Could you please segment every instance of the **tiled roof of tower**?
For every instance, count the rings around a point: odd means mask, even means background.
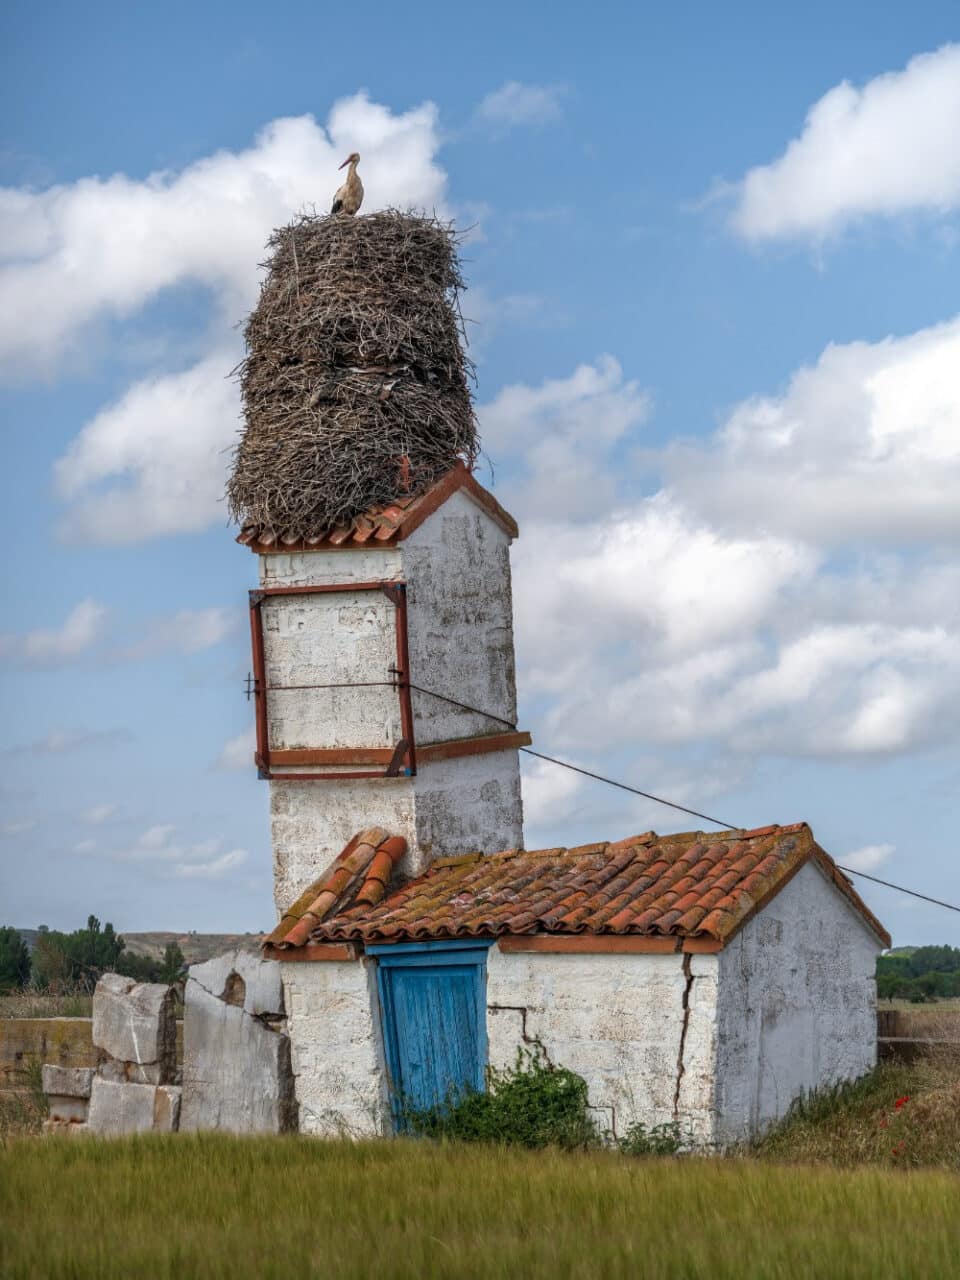
[[[294,934],[282,923],[268,941],[281,947],[333,941],[377,942],[541,934],[564,935],[631,935],[650,938],[704,941],[710,949],[719,949],[809,861],[814,861],[886,947],[890,937],[831,859],[816,843],[808,825],[802,824],[713,833],[694,832],[660,837],[651,832],[610,843],[534,851],[512,850],[488,856],[476,855],[438,860],[423,874],[373,903],[347,894]]]
[[[282,530],[269,529],[247,524],[236,538],[239,542],[261,553],[344,548],[392,546],[407,537],[456,492],[462,489],[497,522],[512,539],[518,536],[518,528],[514,520],[488,491],[480,485],[464,464],[460,463],[422,494],[397,497],[392,503],[378,505],[355,517],[350,524],[329,528],[306,540],[286,535]]]

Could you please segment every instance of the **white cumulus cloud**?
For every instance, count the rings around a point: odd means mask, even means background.
[[[505,495],[508,506],[515,492],[529,516],[562,509],[573,517],[612,502],[616,489],[616,473],[609,463],[610,452],[646,420],[650,409],[650,396],[636,381],[625,379],[619,362],[611,355],[602,355],[595,363],[579,365],[567,378],[546,379],[537,387],[514,383],[503,388],[493,400],[477,409],[484,446],[494,458],[513,460],[522,479],[509,485]]]
[[[98,826],[104,824],[116,813],[117,807],[115,803],[105,803],[90,807],[81,814],[82,820],[88,824]]]
[[[238,625],[237,612],[214,606],[200,609],[184,609],[171,616],[155,619],[145,625],[143,637],[123,652],[122,656],[133,659],[171,651],[186,655],[200,652],[221,643]]]
[[[219,518],[226,525],[227,514],[223,496],[227,464],[226,449],[238,431],[240,408],[238,388],[227,376],[239,357],[239,351],[220,348],[180,373],[160,374],[133,384],[116,403],[103,409],[84,427],[54,468],[58,494],[69,504],[60,529],[65,536],[93,543],[127,543],[159,535],[198,532]]]
[[[259,263],[269,231],[306,205],[325,209],[339,181],[336,168],[349,150],[361,151],[367,210],[395,203],[429,207],[442,203],[446,177],[434,160],[439,143],[436,107],[430,102],[399,115],[359,94],[334,104],[324,128],[310,116],[277,119],[266,126],[244,152],[219,151],[175,172],[157,172],[140,181],[120,174],[108,178],[90,177],[37,192],[0,188],[0,241],[5,245],[0,271],[0,361],[16,374],[23,362],[50,361],[100,316],[129,316],[164,289],[187,281],[209,287],[225,312],[225,324],[233,324],[256,297]]]
[[[711,445],[675,446],[658,458],[671,487],[704,516],[722,527],[758,530],[827,543],[870,540],[886,543],[956,541],[960,531],[960,317],[904,337],[828,346],[814,365],[796,371],[783,395],[757,395],[736,406]]]
[[[249,853],[245,850],[238,847],[215,858],[199,862],[179,863],[174,868],[174,875],[178,878],[213,880],[221,879],[246,861]]]
[[[60,627],[49,629],[36,629],[21,635],[7,634],[0,636],[0,654],[27,665],[38,666],[53,666],[72,661],[85,655],[101,639],[107,614],[106,608],[92,599],[85,599],[72,609]]]
[[[960,728],[960,574],[946,544],[960,529],[954,496],[960,489],[960,321],[903,338],[828,348],[816,366],[797,372],[782,397],[753,397],[736,408],[713,441],[638,454],[647,466],[660,466],[664,487],[650,496],[619,502],[615,477],[631,430],[642,420],[646,399],[614,362],[586,367],[538,386],[509,386],[483,413],[495,443],[521,464],[515,505],[524,533],[514,552],[514,596],[522,689],[551,704],[542,721],[545,740],[567,751],[623,751],[644,743],[685,749],[694,745],[749,756],[859,757],[921,750],[947,742]],[[560,482],[537,490],[538,473],[522,475],[523,464],[542,441],[563,441],[582,452]],[[549,810],[551,782],[533,775],[528,786],[534,813]],[[578,482],[593,466],[607,484],[581,488],[594,503],[577,504]]]
[[[865,846],[842,856],[838,860],[842,865],[856,871],[872,872],[880,867],[890,859],[895,851],[895,845],[887,843]]]
[[[539,126],[557,121],[562,115],[561,101],[565,91],[563,86],[528,84],[513,80],[507,82],[484,97],[477,108],[477,116],[481,121],[498,129],[507,129],[517,126]]]
[[[14,378],[39,371],[55,372],[61,356],[87,339],[92,324],[135,315],[167,288],[187,284],[206,289],[215,312],[201,348],[186,368],[159,367],[134,383],[86,424],[55,467],[56,486],[68,509],[60,531],[74,540],[120,544],[162,535],[195,532],[228,517],[222,499],[230,448],[239,426],[239,394],[229,375],[243,353],[234,327],[255,302],[266,241],[272,230],[303,208],[325,209],[341,178],[337,167],[347,153],[358,149],[366,193],[364,212],[390,205],[444,211],[446,176],[436,159],[440,144],[437,109],[429,102],[398,114],[360,94],[336,102],[323,127],[310,116],[274,120],[245,151],[219,151],[175,172],[154,173],[141,181],[124,175],[86,178],[40,192],[0,188],[0,371]]]
[[[252,768],[256,742],[254,728],[249,729],[230,739],[225,743],[216,763],[216,768],[228,771],[235,771],[248,770]]]
[[[802,132],[776,161],[750,170],[741,183],[732,223],[743,236],[756,240],[780,237],[824,237],[868,215],[894,215],[916,210],[947,211],[960,206],[960,147],[956,144],[960,111],[960,44],[949,44],[936,51],[915,56],[903,70],[881,74],[859,89],[845,81],[831,89],[810,108]]]
[[[179,879],[217,880],[247,860],[247,850],[236,848],[221,853],[224,839],[216,836],[190,843],[177,843],[171,839],[177,829],[174,824],[160,823],[147,828],[132,845],[111,855],[114,861],[152,864],[159,874]]]

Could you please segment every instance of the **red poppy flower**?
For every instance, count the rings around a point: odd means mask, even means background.
[[[897,1110],[900,1110],[910,1099],[909,1095],[904,1095],[896,1100],[894,1105]]]

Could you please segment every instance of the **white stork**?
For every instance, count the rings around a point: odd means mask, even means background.
[[[344,183],[335,194],[331,210],[331,214],[342,213],[354,215],[359,209],[363,199],[364,191],[362,183],[356,171],[360,158],[359,153],[354,152],[339,166],[340,170],[349,165],[348,173]]]

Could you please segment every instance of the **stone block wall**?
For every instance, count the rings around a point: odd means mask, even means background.
[[[66,1068],[49,1064],[43,1066],[43,1085],[51,1111],[44,1128],[49,1132],[112,1134],[152,1131],[171,1132],[178,1127],[180,1099],[176,1062],[177,1038],[175,989],[165,984],[143,984],[118,974],[105,974],[98,983],[93,998],[92,1040],[101,1057],[98,1068]]]
[[[101,1058],[97,1067],[71,1068],[50,1064],[43,1067],[43,1086],[51,1108],[47,1131],[109,1135],[189,1129],[220,1129],[236,1132],[284,1132],[296,1129],[296,1107],[279,964],[240,950],[191,968],[186,982],[183,1069],[177,1069],[176,988],[162,984],[141,984],[115,973],[102,976],[93,999],[93,1043]]]
[[[157,1085],[172,1083],[176,1070],[176,994],[174,988],[165,984],[142,984],[118,974],[105,974],[98,983],[93,1000],[93,1043],[107,1055],[108,1061],[100,1067],[100,1074],[110,1081]]]
[[[48,1100],[49,1114],[46,1126],[48,1130],[56,1130],[61,1128],[85,1126],[95,1071],[93,1068],[69,1068],[45,1063],[42,1068],[42,1086]]]

